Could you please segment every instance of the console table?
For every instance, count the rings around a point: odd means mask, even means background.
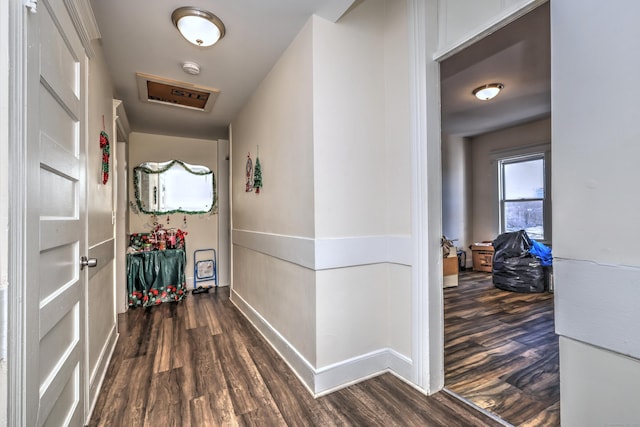
[[[169,249],[165,250],[156,250],[145,252],[139,252],[127,254],[127,269],[128,305],[132,307],[157,305],[166,302],[181,301],[186,295],[186,284],[185,275],[186,257],[184,249]]]

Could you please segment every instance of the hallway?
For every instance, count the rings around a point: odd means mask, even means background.
[[[229,288],[223,287],[207,294],[189,295],[182,303],[168,303],[146,309],[132,309],[119,317],[120,336],[89,426],[215,426],[219,425],[302,426],[314,425],[319,426],[493,426],[500,425],[444,392],[428,397],[423,395],[390,374],[385,374],[316,399],[312,397],[289,368],[229,301]]]

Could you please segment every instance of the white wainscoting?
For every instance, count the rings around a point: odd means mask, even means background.
[[[255,310],[239,295],[232,290],[232,300],[235,305],[270,344],[290,367],[313,396],[318,397],[386,372],[392,372],[395,376],[407,374],[412,368],[412,361],[408,358],[389,348],[382,349],[321,368],[316,369],[280,334]]]
[[[115,243],[114,239],[110,239],[90,247],[88,255],[89,258],[94,258],[98,261],[96,267],[88,269],[88,275],[90,280],[104,267],[108,265],[112,267],[111,263],[114,259],[115,252],[114,251]]]
[[[554,269],[556,332],[560,335],[635,358],[640,360],[640,340],[638,340],[638,325],[640,325],[640,311],[637,306],[640,299],[640,267],[599,264],[594,262],[557,258],[554,261]]]
[[[237,245],[314,270],[319,270],[350,267],[370,264],[391,263],[411,266],[411,237],[407,235],[353,236],[349,237],[316,239],[303,237],[282,235],[241,230],[233,230],[233,244]]]
[[[118,338],[117,325],[114,324],[108,335],[108,339],[104,343],[94,370],[90,373],[89,390],[89,394],[90,398],[89,403],[89,419],[90,417],[96,402],[110,362],[117,343]]]
[[[113,305],[114,313],[107,313],[109,317],[103,317],[96,319],[91,309],[91,303],[87,308],[87,322],[105,321],[112,322],[105,336],[91,336],[86,340],[87,346],[86,352],[98,351],[95,365],[86,367],[90,370],[88,388],[89,401],[85,402],[90,406],[87,416],[89,418],[97,399],[112,355],[115,349],[118,338],[117,324],[115,310],[115,300],[108,302]],[[112,287],[114,278],[113,273],[115,258],[115,239],[109,239],[89,247],[88,258],[97,258],[97,266],[88,270],[89,281],[87,287],[105,286],[104,278],[98,275],[104,269],[112,269],[111,273],[106,276],[108,281],[107,285]],[[113,293],[109,293],[110,297],[115,299],[115,288]],[[94,345],[92,340],[102,340]],[[122,282],[115,280],[118,285],[123,286]],[[90,363],[90,359],[88,355],[86,361]],[[89,322],[86,330],[90,329]]]
[[[311,269],[315,268],[314,243],[315,239],[295,236],[290,236],[234,229],[232,233],[232,244],[237,245],[280,259]]]
[[[318,239],[256,232],[244,230],[233,230],[232,236],[233,244],[316,271],[376,264],[390,263],[411,266],[411,236],[384,235]],[[390,372],[408,378],[412,370],[412,360],[389,348],[384,348],[327,366],[316,368],[257,311],[239,294],[232,289],[232,301],[236,306],[282,357],[293,370],[312,395],[319,396],[386,372]]]

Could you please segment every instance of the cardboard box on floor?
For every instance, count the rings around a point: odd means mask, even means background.
[[[494,249],[491,242],[483,242],[481,243],[474,243],[471,248],[472,250],[472,256],[473,270],[476,271],[488,272],[492,272]]]
[[[456,251],[454,247],[450,256],[443,259],[443,288],[458,286],[458,259],[456,255]]]

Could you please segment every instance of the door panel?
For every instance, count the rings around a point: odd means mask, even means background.
[[[70,244],[68,245],[61,245],[48,250],[41,251],[39,280],[40,286],[39,288],[40,302],[53,296],[58,290],[57,284],[62,283],[67,283],[72,284],[78,280],[77,264],[68,261],[78,256],[77,245]]]
[[[48,217],[54,220],[64,218],[73,218],[77,216],[77,210],[75,194],[77,194],[77,181],[61,175],[60,171],[51,171],[45,168],[50,166],[43,163],[40,174],[41,182],[41,217]]]
[[[72,105],[79,102],[80,98],[79,62],[76,47],[71,45],[74,41],[70,39],[65,31],[58,31],[55,22],[59,22],[62,29],[73,30],[73,25],[65,10],[61,8],[62,2],[55,2],[50,2],[53,14],[46,14],[41,17],[40,22],[41,33],[48,35],[40,40],[40,53],[42,69],[41,74],[48,83],[58,88],[57,95],[66,100],[65,105]]]
[[[29,43],[28,68],[39,70],[37,75],[30,75],[28,85],[30,112],[37,101],[37,116],[31,116],[37,124],[28,142],[34,149],[28,150],[28,161],[38,173],[30,176],[30,192],[33,196],[28,199],[28,212],[38,212],[32,225],[37,235],[37,247],[28,249],[30,265],[36,270],[28,273],[27,294],[38,299],[26,304],[27,334],[27,347],[29,354],[26,367],[28,400],[37,399],[36,419],[32,413],[27,415],[30,425],[82,425],[85,393],[84,342],[84,300],[86,272],[80,270],[80,256],[86,254],[85,179],[85,71],[86,66],[83,48],[62,0],[39,0],[37,13],[29,18]]]

